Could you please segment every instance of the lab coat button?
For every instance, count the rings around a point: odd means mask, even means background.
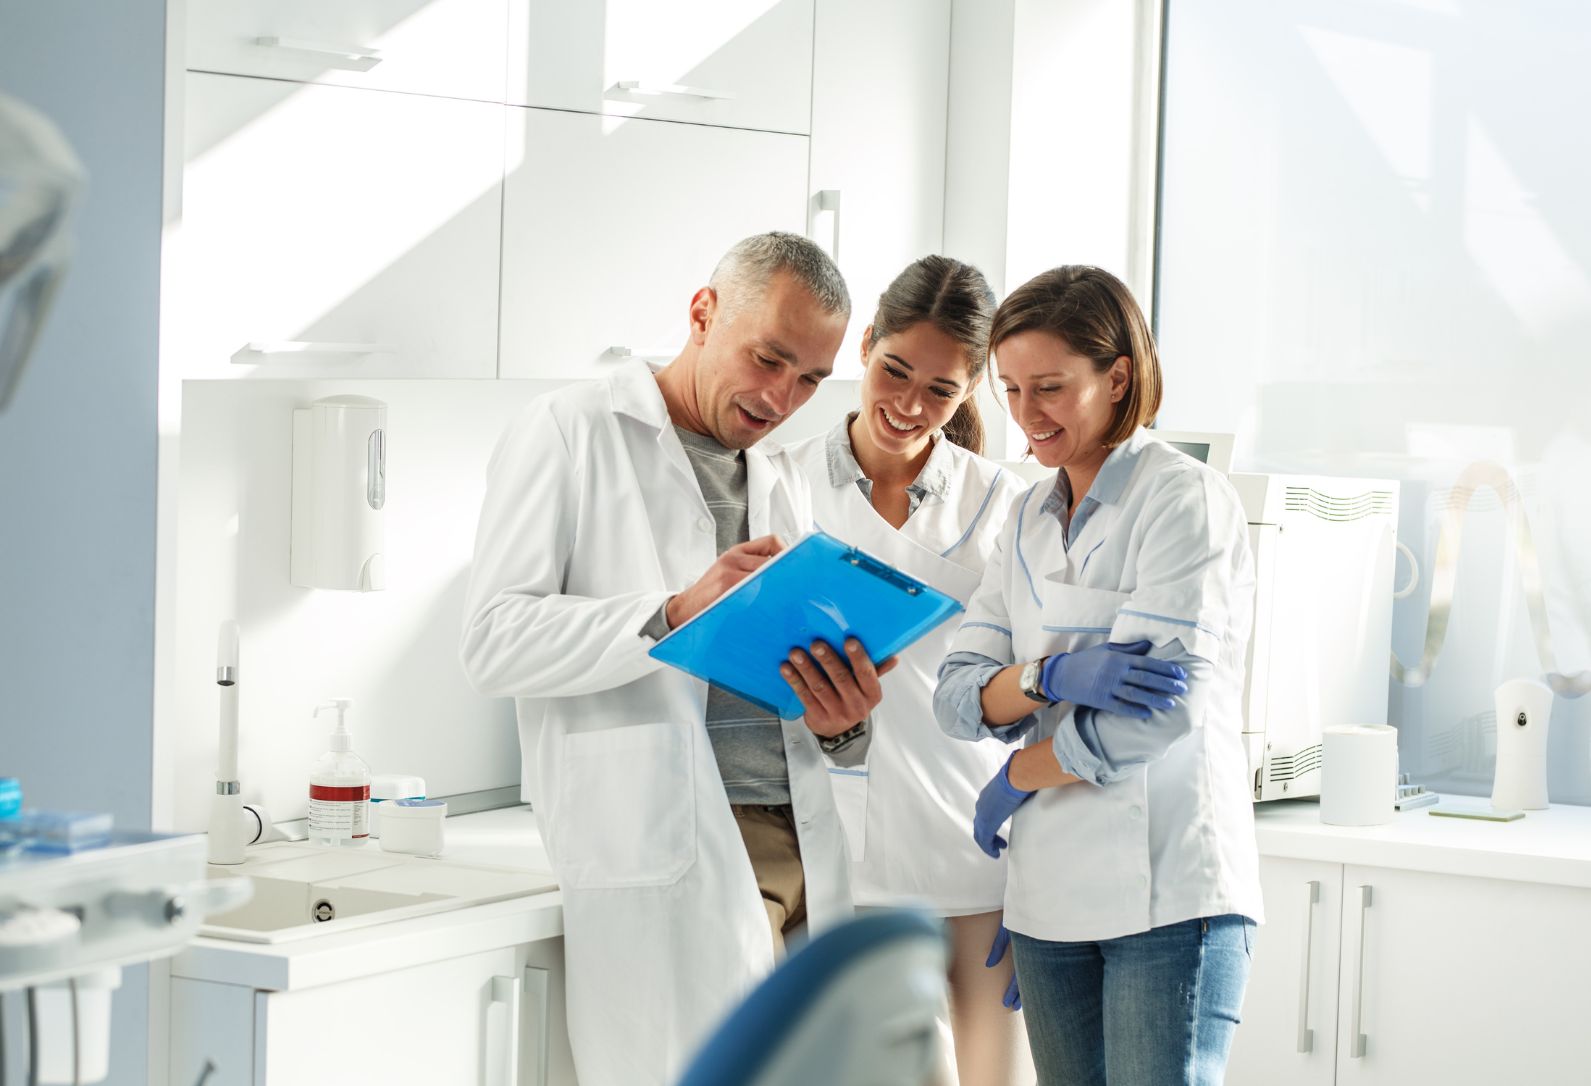
[[[708,517],[700,517],[696,523],[696,526],[699,531],[708,532],[713,529],[713,523]]]
[[[812,819],[804,817],[798,820],[801,826],[809,826]]]
[[[1129,809],[1129,813],[1132,818],[1136,819],[1141,818],[1143,814],[1142,806],[1134,804]]]
[[[1148,886],[1150,881],[1148,874],[1140,874],[1139,881],[1142,886]]]

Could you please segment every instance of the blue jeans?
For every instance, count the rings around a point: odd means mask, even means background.
[[[1030,1045],[1041,1086],[1220,1086],[1251,966],[1255,923],[1239,915],[1223,915],[1173,924],[1121,938],[1094,942],[1048,942],[1012,932],[1012,946]]]

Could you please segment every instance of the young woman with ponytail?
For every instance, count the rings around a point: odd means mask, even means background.
[[[809,477],[817,526],[965,602],[977,588],[1023,483],[982,456],[983,430],[973,398],[987,369],[987,341],[996,301],[983,275],[975,267],[941,256],[928,256],[907,267],[883,293],[862,342],[861,406],[828,433],[791,450]],[[958,624],[952,619],[901,654],[899,666],[881,680],[885,699],[868,721],[830,743],[831,780],[851,847],[853,898],[858,907],[924,904],[946,917],[952,943],[948,1035],[940,1086],[1011,1086],[1022,1068],[1031,1082],[1020,1017],[1001,1006],[1008,992],[1016,1003],[1009,960],[985,963],[1000,927],[1006,865],[982,855],[972,838],[972,815],[978,791],[999,768],[1009,750],[998,739],[966,743],[946,736],[935,723],[932,702],[937,673]]]

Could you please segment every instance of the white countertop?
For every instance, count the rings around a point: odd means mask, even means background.
[[[1466,876],[1591,888],[1591,807],[1556,805],[1512,822],[1493,822],[1431,816],[1431,807],[1395,813],[1393,821],[1382,826],[1353,828],[1323,825],[1319,820],[1319,804],[1313,800],[1286,800],[1255,805],[1258,851],[1264,856],[1326,861]],[[1489,806],[1486,797],[1442,796],[1439,806],[1475,809]]]
[[[1591,888],[1591,807],[1557,805],[1508,824],[1430,816],[1429,808],[1397,813],[1391,823],[1377,827],[1349,828],[1321,824],[1316,800],[1295,800],[1256,805],[1257,846],[1262,855],[1486,878]],[[550,892],[275,945],[198,938],[171,961],[171,976],[276,990],[312,987],[483,951],[562,936],[561,893]],[[551,873],[534,814],[525,806],[448,818],[445,859]],[[1443,806],[1483,807],[1485,798],[1443,796]]]
[[[561,894],[555,891],[277,944],[255,944],[203,937],[197,938],[170,961],[170,976],[280,991],[318,986],[498,948],[562,936]],[[541,874],[551,874],[535,817],[528,807],[523,806],[448,818],[444,860],[515,868]]]

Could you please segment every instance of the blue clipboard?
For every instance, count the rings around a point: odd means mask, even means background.
[[[709,606],[663,638],[650,651],[651,656],[787,719],[803,715],[802,705],[778,671],[791,649],[822,639],[841,652],[845,638],[858,637],[876,664],[898,653],[962,608],[956,599],[823,532],[814,531],[776,556]]]

